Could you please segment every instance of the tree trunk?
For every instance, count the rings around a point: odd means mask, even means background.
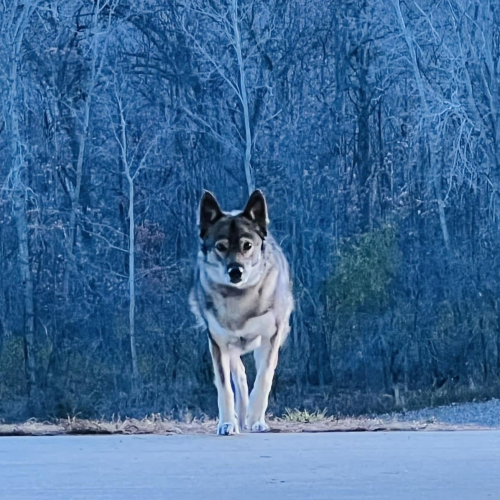
[[[78,155],[76,169],[76,179],[75,190],[71,197],[71,210],[69,220],[68,236],[66,242],[66,260],[63,281],[63,291],[64,299],[67,300],[69,293],[69,281],[71,269],[74,267],[74,246],[76,238],[76,229],[77,219],[80,203],[80,197],[83,173],[83,166],[87,136],[90,119],[90,107],[91,99],[90,92],[85,104],[84,120],[82,132],[79,141]]]
[[[134,181],[127,170],[127,178],[129,186],[129,208],[128,212],[129,220],[129,291],[129,332],[131,353],[132,365],[132,385],[134,392],[137,388],[139,383],[139,377],[136,348],[135,327],[135,223],[134,200]]]
[[[450,241],[446,217],[444,200],[442,199],[442,195],[440,181],[440,176],[437,170],[436,159],[431,148],[437,143],[437,139],[434,134],[432,124],[428,123],[430,116],[430,109],[425,93],[424,86],[417,59],[413,40],[406,25],[400,6],[400,0],[393,0],[393,4],[395,8],[397,17],[407,45],[410,54],[410,58],[423,110],[423,133],[429,148],[429,159],[431,170],[432,180],[432,184],[438,207],[438,215],[446,251],[450,251]]]
[[[134,181],[135,175],[131,175],[131,167],[128,156],[127,127],[122,101],[116,91],[115,96],[117,101],[120,121],[120,138],[119,143],[124,171],[125,176],[128,182],[129,205],[128,209],[129,227],[128,259],[129,267],[128,271],[129,299],[129,335],[131,355],[132,371],[132,391],[135,393],[139,385],[139,375],[137,357],[135,330],[135,222],[134,199]],[[139,167],[135,174],[139,171]]]
[[[86,94],[84,110],[83,125],[81,134],[78,143],[78,154],[76,166],[76,179],[74,192],[71,195],[71,208],[69,220],[69,225],[65,248],[66,250],[66,260],[63,279],[63,294],[66,301],[68,300],[69,290],[69,281],[71,270],[75,267],[74,248],[76,239],[78,214],[80,210],[80,198],[82,186],[83,173],[83,169],[90,118],[90,113],[93,93],[97,82],[98,75],[102,69],[103,59],[98,63],[99,55],[99,37],[93,34],[92,45],[92,55],[90,80]],[[95,28],[98,24],[98,18],[100,11],[100,5],[98,1],[94,8],[91,26]]]
[[[34,394],[36,387],[35,343],[34,303],[32,274],[30,266],[30,256],[28,238],[28,231],[25,208],[25,192],[20,192],[15,194],[14,209],[14,216],[16,225],[19,247],[18,261],[19,263],[24,303],[24,324],[23,324],[25,344],[25,355],[27,386],[28,394],[30,397]]]
[[[364,47],[358,49],[358,62],[359,66],[358,75],[359,83],[357,113],[357,140],[355,160],[359,172],[361,220],[361,229],[363,232],[371,230],[371,190],[370,186],[372,181],[372,166],[370,152],[370,111],[371,101],[368,91],[368,63],[369,53],[368,48]]]
[[[9,91],[8,112],[6,116],[7,125],[10,132],[11,162],[10,177],[12,189],[13,214],[17,232],[19,252],[18,260],[23,298],[23,327],[25,350],[25,366],[28,396],[30,397],[32,405],[37,403],[35,395],[36,389],[35,334],[33,281],[30,263],[29,237],[26,210],[27,187],[23,178],[25,167],[24,146],[20,128],[19,103],[21,93],[18,72],[18,68],[21,61],[21,52],[25,29],[38,2],[29,2],[23,5],[19,5],[15,2],[12,19],[16,19],[11,28],[12,32],[8,36],[11,46],[9,79],[10,86]],[[15,17],[16,11],[19,11],[17,19]]]
[[[252,173],[251,161],[252,145],[252,139],[250,123],[250,116],[248,98],[246,86],[246,80],[245,69],[242,52],[241,41],[241,37],[238,24],[238,4],[237,0],[232,0],[232,9],[233,27],[235,43],[234,46],[237,57],[240,81],[239,89],[240,95],[240,100],[242,105],[244,117],[245,137],[245,146],[244,167],[248,193],[251,194],[255,188],[255,182]]]

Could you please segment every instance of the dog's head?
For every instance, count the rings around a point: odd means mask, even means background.
[[[199,221],[200,235],[202,242],[202,249],[210,278],[217,283],[242,288],[256,280],[262,258],[263,244],[267,234],[267,205],[262,191],[256,190],[251,195],[243,211],[239,212],[224,213],[220,208],[214,196],[210,192],[205,192],[200,203]]]

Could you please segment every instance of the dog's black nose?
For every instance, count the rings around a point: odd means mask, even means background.
[[[235,284],[240,282],[242,277],[243,268],[239,264],[235,263],[228,265],[228,272],[230,279],[231,283]]]

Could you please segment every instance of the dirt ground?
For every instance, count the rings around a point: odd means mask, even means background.
[[[18,424],[0,424],[0,436],[38,436],[102,434],[159,434],[163,435],[176,434],[215,434],[216,424],[215,420],[180,422],[154,416],[140,420],[134,419],[127,419],[111,421],[96,421],[80,419],[71,419],[47,422],[30,421]],[[483,430],[488,428],[477,425],[460,425],[438,422],[426,422],[422,421],[404,422],[393,420],[384,420],[373,418],[326,418],[313,422],[293,422],[274,419],[269,420],[272,433],[305,433],[333,432],[420,431],[434,431]]]

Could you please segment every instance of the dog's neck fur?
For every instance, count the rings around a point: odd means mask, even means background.
[[[202,263],[200,263],[200,282],[204,293],[206,309],[214,316],[223,328],[231,330],[241,330],[249,318],[259,316],[266,313],[272,305],[276,287],[276,271],[272,261],[272,257],[263,248],[261,258],[257,265],[261,268],[254,282],[242,288],[235,287],[228,284],[221,284],[212,282]]]

